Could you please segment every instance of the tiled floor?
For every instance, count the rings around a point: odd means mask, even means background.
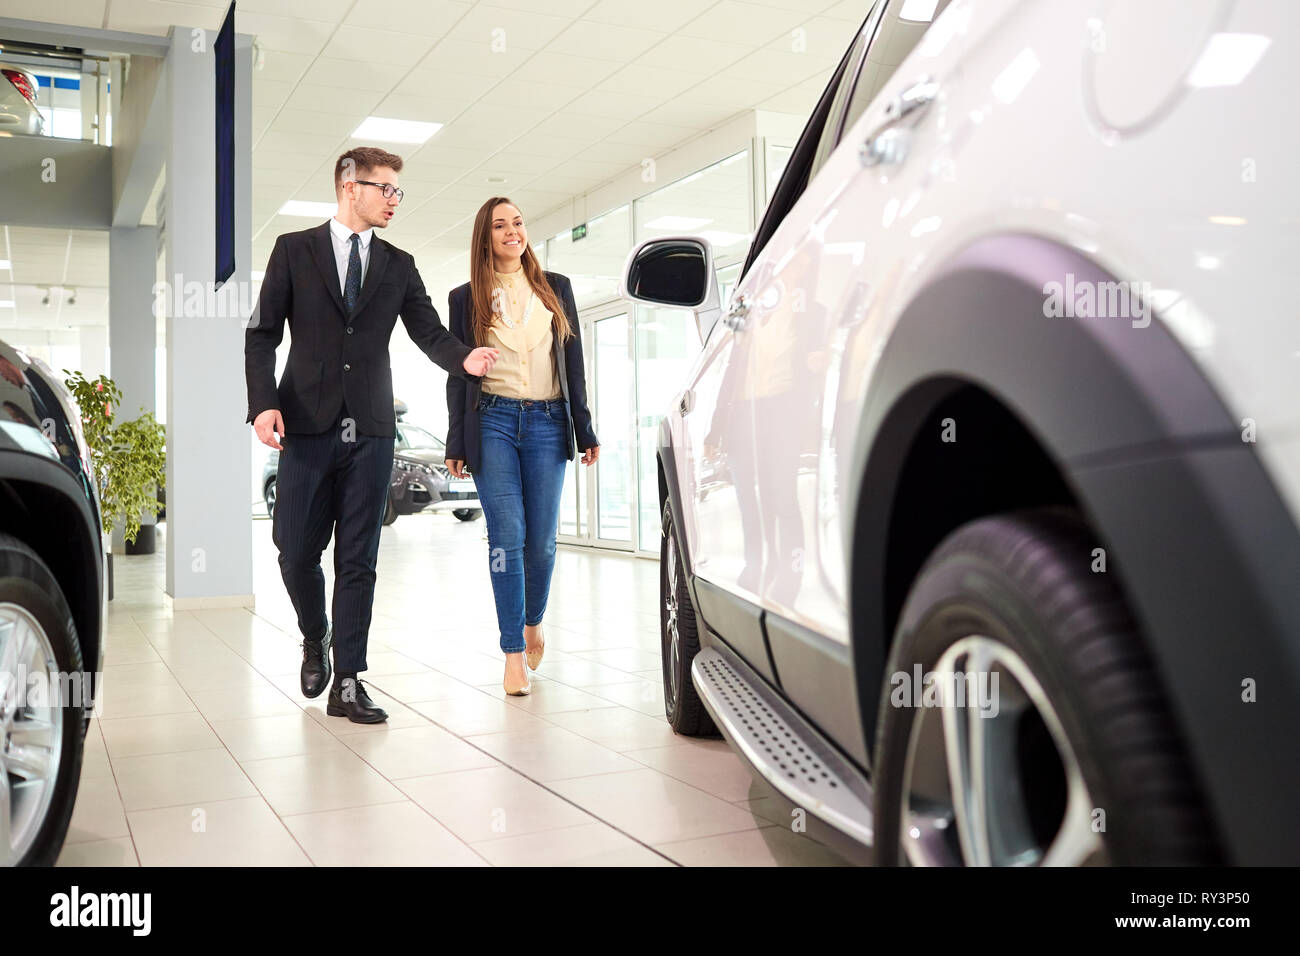
[[[256,609],[172,610],[164,592],[163,536],[155,556],[116,557],[116,596],[109,606],[103,714],[90,728],[80,792],[61,865],[839,865],[839,858],[790,828],[724,742],[676,737],[664,721],[659,667],[656,563],[629,557],[561,547],[546,622],[547,654],[528,698],[504,697],[482,522],[461,523],[449,515],[406,516],[383,532],[367,675],[374,697],[391,714],[387,724],[366,727],[324,714],[324,697],[306,701],[298,690],[299,640],[265,519],[254,521]],[[322,560],[330,579],[331,553]]]

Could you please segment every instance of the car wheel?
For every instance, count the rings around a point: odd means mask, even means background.
[[[702,702],[690,677],[691,666],[699,647],[696,617],[681,560],[680,550],[670,507],[666,502],[663,510],[660,570],[661,643],[665,710],[668,722],[676,733],[691,736],[718,736],[718,731]]]
[[[273,478],[268,481],[264,491],[264,501],[268,517],[273,519],[276,500],[276,479]]]
[[[1158,679],[1112,569],[1093,573],[1097,540],[1077,514],[1067,509],[1041,509],[976,520],[954,531],[926,561],[905,602],[881,688],[875,751],[875,850],[877,862],[888,865],[1150,865],[1203,863],[1214,859],[1212,832]]]
[[[384,526],[390,526],[397,520],[398,514],[396,506],[390,494],[386,500],[386,505],[383,520],[382,522]]]
[[[477,519],[481,514],[481,510],[475,509],[456,509],[452,512],[455,517],[461,521],[471,521]]]
[[[26,545],[8,534],[0,534],[0,815],[0,865],[53,865],[62,847],[77,794],[83,754],[83,701],[58,698],[59,688],[78,689],[84,674],[75,624],[58,582],[40,557]]]

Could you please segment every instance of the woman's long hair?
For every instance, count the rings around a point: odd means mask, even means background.
[[[493,292],[496,287],[491,235],[493,212],[499,204],[508,204],[519,208],[507,197],[492,197],[483,204],[476,215],[473,228],[470,259],[470,298],[472,313],[470,319],[475,345],[484,346],[488,341],[488,331],[493,319]],[[525,243],[520,265],[526,280],[543,305],[553,316],[553,331],[563,342],[573,335],[569,319],[558,296],[551,287],[530,245]]]

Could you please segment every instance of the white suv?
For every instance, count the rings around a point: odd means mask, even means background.
[[[1300,139],[1286,102],[1300,86],[1300,6],[1287,2],[1120,3],[1103,0],[877,0],[817,105],[764,215],[731,302],[720,304],[709,243],[691,236],[647,241],[630,254],[621,291],[632,300],[695,309],[705,346],[660,426],[664,686],[670,723],[683,734],[723,733],[754,770],[844,850],[890,864],[1300,863],[1300,762],[1294,760],[1300,680],[1300,331],[1292,288],[1300,194],[1292,170]]]

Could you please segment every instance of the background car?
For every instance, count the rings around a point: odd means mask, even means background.
[[[43,131],[44,121],[36,102],[39,88],[36,76],[25,69],[14,65],[0,64],[0,131],[37,135]]]
[[[476,488],[472,479],[457,479],[450,475],[445,466],[445,446],[440,440],[423,428],[399,420],[394,450],[394,459],[387,504],[383,524],[390,525],[401,515],[408,515],[424,511],[449,511],[461,521],[472,521],[481,515]],[[279,452],[272,449],[264,466],[262,484],[268,516],[274,516]]]
[[[1291,278],[1300,190],[1293,176],[1257,181],[1252,169],[1286,168],[1300,146],[1296,125],[1275,122],[1300,78],[1300,7],[1245,2],[1172,30],[1155,7],[1074,2],[876,0],[785,165],[724,312],[708,241],[687,236],[647,240],[630,253],[620,289],[635,301],[695,310],[704,346],[660,425],[661,622],[666,717],[680,734],[723,733],[760,778],[848,856],[890,864],[1300,864],[1300,763],[1290,758],[1300,725],[1300,381]]]
[[[45,365],[0,341],[0,815],[0,865],[53,865],[62,846],[77,796],[86,733],[100,689],[96,682],[103,669],[104,574],[105,564],[99,505],[79,413],[59,379]],[[55,695],[61,686],[74,693]]]

